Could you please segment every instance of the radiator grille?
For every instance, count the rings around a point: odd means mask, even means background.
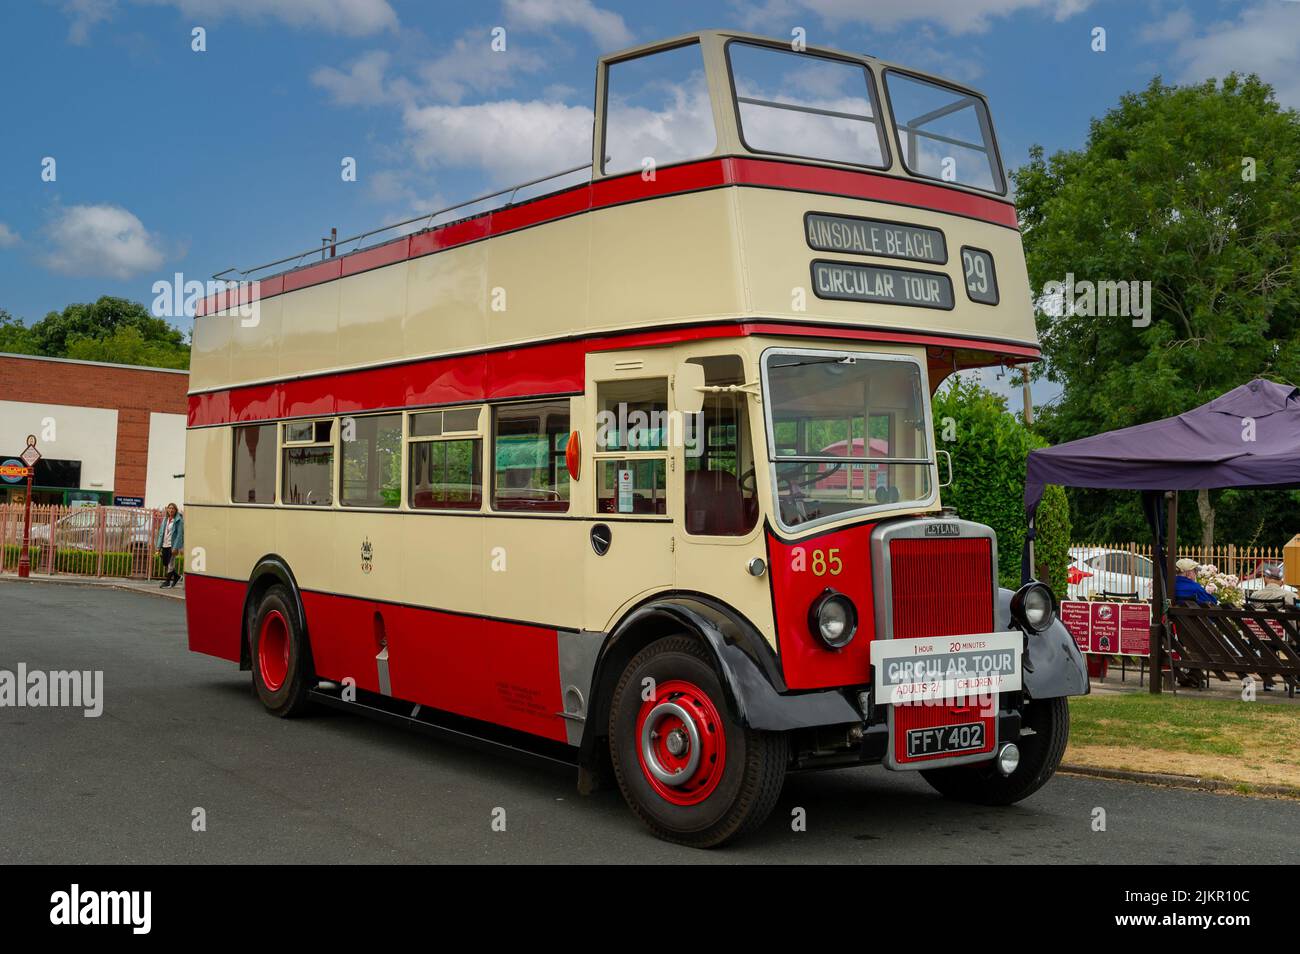
[[[900,538],[890,541],[893,624],[893,638],[915,638],[992,632],[994,625],[991,539],[985,537],[963,538]]]

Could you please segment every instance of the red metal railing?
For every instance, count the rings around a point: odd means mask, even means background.
[[[162,575],[161,563],[156,554],[155,542],[163,519],[163,511],[124,507],[33,505],[31,509],[31,570],[33,574],[58,574],[102,577],[156,579]],[[0,572],[16,572],[23,535],[23,506],[18,504],[0,505]]]

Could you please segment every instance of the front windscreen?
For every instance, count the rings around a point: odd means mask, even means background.
[[[856,512],[926,502],[932,498],[932,460],[929,448],[922,371],[913,360],[837,352],[768,352],[763,363],[771,471],[780,523],[789,529],[843,517]]]
[[[732,73],[742,140],[749,150],[882,168],[887,165],[869,72],[864,65],[808,53],[733,41],[727,48]]]
[[[982,99],[971,93],[887,69],[885,81],[904,166],[913,174],[961,184],[1001,194],[1004,186],[987,110]]]

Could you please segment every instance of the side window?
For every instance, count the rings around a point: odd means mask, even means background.
[[[667,514],[666,480],[667,462],[667,379],[654,379],[598,383],[595,459],[596,512],[602,514],[647,515],[663,516]]]
[[[408,503],[414,509],[480,510],[483,496],[482,461],[482,439],[479,433],[480,407],[412,414],[409,419],[408,482]]]
[[[333,420],[284,423],[283,431],[281,502],[289,505],[330,506],[332,499],[333,449],[332,436]]]
[[[685,524],[687,533],[699,535],[744,535],[754,528],[758,515],[754,463],[746,391],[725,391],[707,394],[702,412],[694,416],[685,433]],[[690,360],[705,367],[706,385],[722,387],[745,384],[743,363],[739,356],[728,355]]]
[[[565,455],[570,432],[570,408],[568,399],[494,407],[493,424],[492,506],[494,510],[512,512],[566,512],[569,508],[570,484]]]
[[[356,507],[394,508],[400,505],[401,437],[401,414],[390,414],[381,416],[345,417],[340,420],[340,445],[341,461],[340,484],[340,505]]]
[[[612,63],[607,69],[604,146],[605,172],[611,174],[643,169],[645,160],[651,160],[656,167],[709,155],[717,144],[701,46],[697,42]]]
[[[267,504],[274,503],[275,489],[276,424],[235,427],[233,433],[234,448],[232,472],[231,499],[232,503],[252,503]]]

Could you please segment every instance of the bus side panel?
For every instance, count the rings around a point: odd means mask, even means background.
[[[185,600],[189,650],[239,663],[240,657],[241,617],[247,584],[243,582],[212,577],[190,572],[185,575]]]
[[[301,596],[306,617],[314,664],[318,675],[337,682],[351,677],[358,688],[373,692],[381,692],[377,657],[382,648],[379,639],[391,622],[396,607],[364,600],[303,590]]]
[[[388,634],[393,696],[562,742],[567,740],[561,700],[557,630],[413,607],[402,608],[402,623]]]

